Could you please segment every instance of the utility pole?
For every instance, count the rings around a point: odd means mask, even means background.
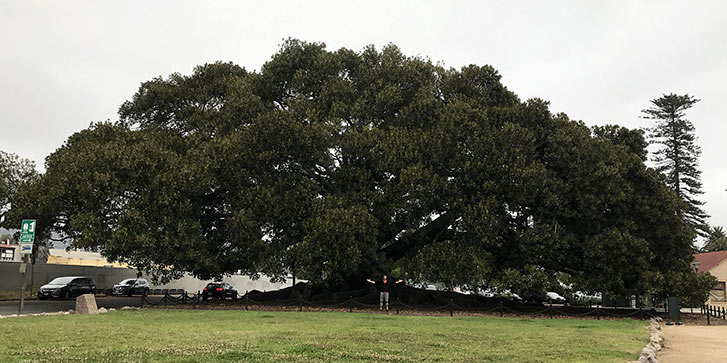
[[[23,260],[20,265],[19,272],[21,273],[20,296],[20,301],[18,311],[18,315],[22,314],[24,309],[26,273],[27,269],[28,256],[32,254],[35,234],[36,220],[23,220],[21,225],[20,244],[20,251],[23,257]]]
[[[24,310],[25,288],[26,275],[28,255],[24,253],[23,258],[20,267],[21,278],[20,293],[20,300],[18,312],[18,316],[22,314]]]

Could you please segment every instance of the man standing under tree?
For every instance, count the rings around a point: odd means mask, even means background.
[[[697,199],[698,195],[703,193],[700,178],[701,172],[698,168],[698,159],[701,153],[701,149],[696,143],[695,128],[691,121],[685,118],[685,111],[691,108],[699,100],[688,94],[678,95],[672,93],[651,101],[651,107],[641,111],[645,114],[643,118],[655,120],[656,126],[649,129],[649,142],[660,147],[654,154],[652,160],[656,165],[657,169],[665,175],[667,183],[685,203],[685,208],[678,212],[684,220],[691,225],[699,236],[707,237],[709,229],[705,220],[708,216],[701,207],[705,203]]]
[[[387,275],[383,275],[382,280],[380,281],[374,281],[370,279],[365,280],[370,283],[375,285],[380,294],[380,310],[382,310],[385,302],[387,313],[389,310],[389,295],[390,291],[394,284],[398,284],[404,281],[400,280],[393,282],[387,279]]]

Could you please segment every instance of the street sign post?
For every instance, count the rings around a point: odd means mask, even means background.
[[[21,265],[21,279],[20,300],[18,313],[19,315],[23,313],[24,305],[26,272],[24,267],[27,265],[28,259],[28,255],[32,254],[32,251],[34,242],[36,223],[36,219],[30,220],[23,220],[21,226],[20,245],[21,255],[23,255],[23,261]]]
[[[21,227],[20,243],[21,249],[21,254],[32,254],[32,246],[34,242],[35,230],[36,224],[36,220],[23,220]],[[31,246],[28,248],[24,248],[24,246]]]

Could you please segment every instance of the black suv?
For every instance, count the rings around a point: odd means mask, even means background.
[[[237,297],[237,291],[230,284],[222,282],[213,282],[207,284],[202,293],[203,300],[206,300],[210,297],[215,297],[223,300],[230,296],[234,301]]]
[[[60,277],[56,278],[47,284],[40,287],[37,295],[39,299],[43,300],[49,298],[57,298],[68,299],[85,294],[93,294],[95,290],[95,284],[90,277],[77,277]]]
[[[149,294],[149,284],[147,280],[143,279],[136,279],[132,278],[130,279],[126,279],[113,286],[112,291],[112,295],[124,295],[131,296],[134,294],[143,295],[145,296]]]

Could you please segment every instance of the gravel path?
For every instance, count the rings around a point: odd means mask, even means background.
[[[686,363],[697,362],[701,363],[712,362],[727,362],[727,326],[685,326],[663,326],[662,330],[665,340],[666,347],[659,353],[657,357],[660,363]]]

